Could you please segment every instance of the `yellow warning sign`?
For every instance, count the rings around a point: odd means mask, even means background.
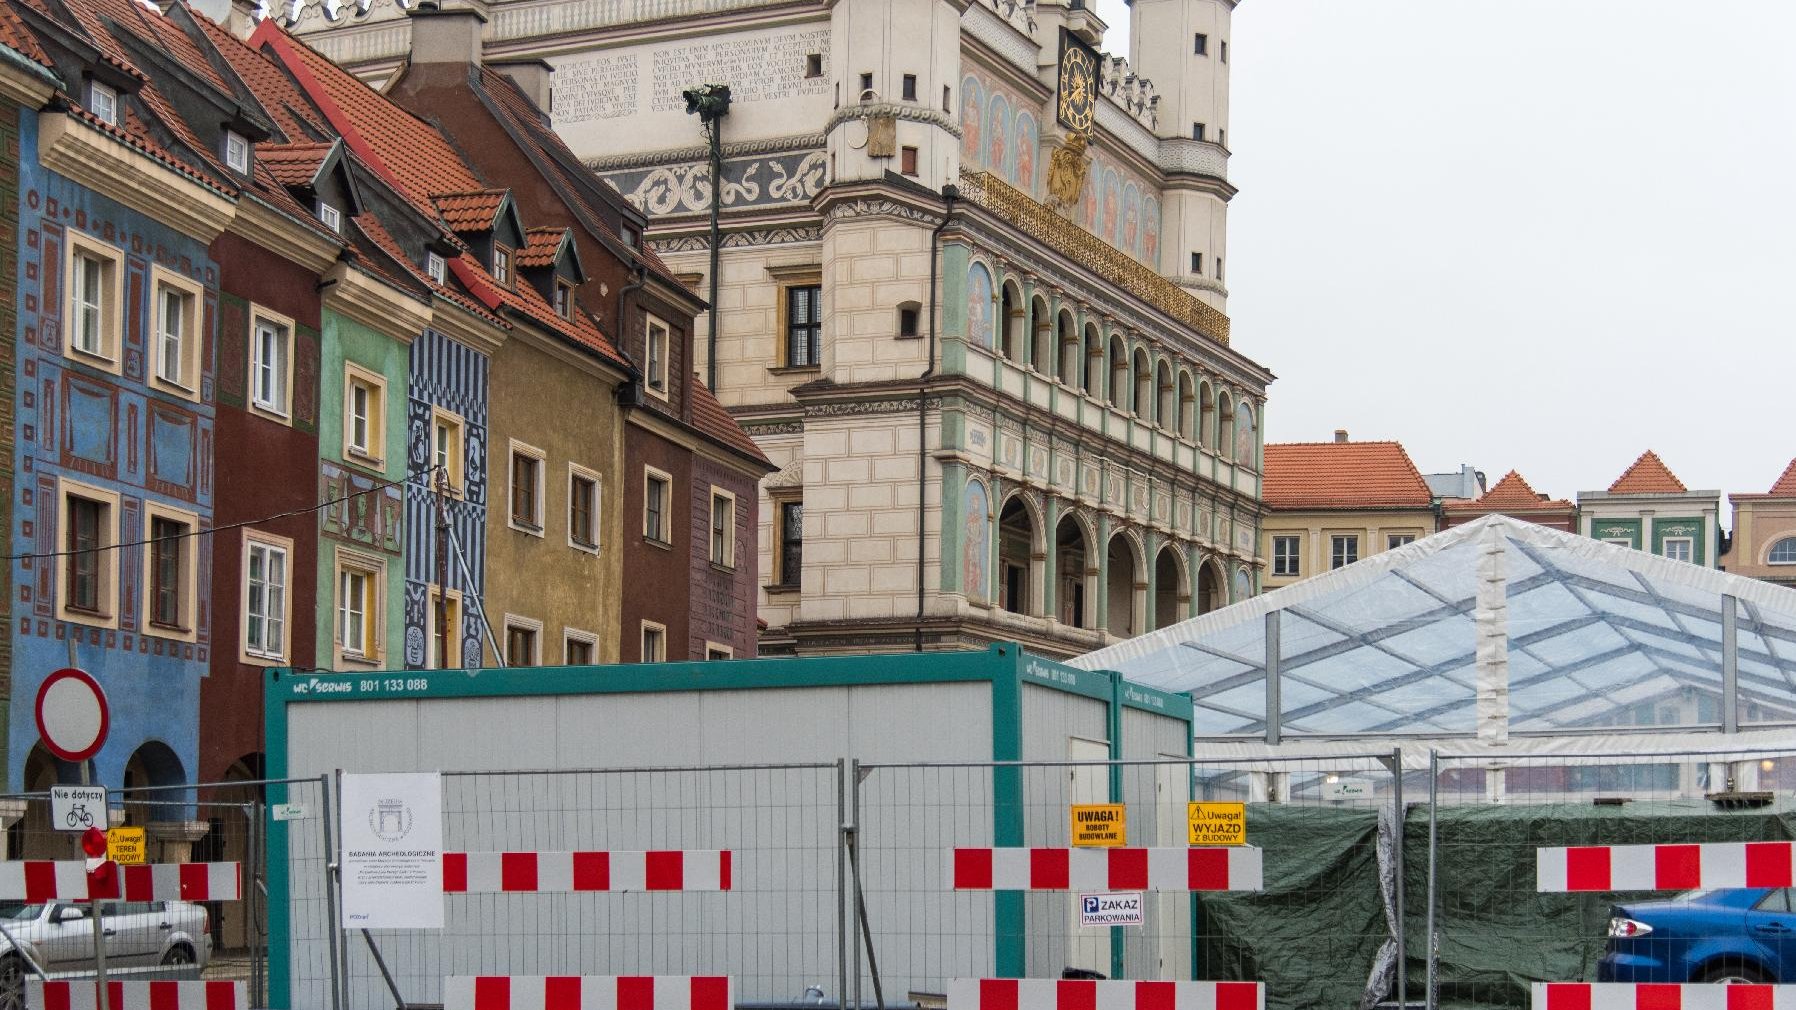
[[[1127,842],[1126,821],[1126,807],[1122,804],[1070,805],[1070,837],[1072,846],[1101,847],[1125,846]]]
[[[147,862],[146,830],[141,827],[116,827],[108,830],[107,836],[108,848],[108,858],[114,862],[123,865],[140,865]]]
[[[1190,846],[1233,846],[1246,844],[1245,804],[1241,802],[1190,802],[1188,806],[1188,841]]]

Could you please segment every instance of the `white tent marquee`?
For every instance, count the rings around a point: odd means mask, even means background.
[[[1299,745],[1311,753],[1403,745],[1406,764],[1425,759],[1428,747],[1496,754],[1738,752],[1744,761],[1755,748],[1788,751],[1796,741],[1796,591],[1493,515],[1303,582],[1088,654],[1075,665],[1120,671],[1131,681],[1193,697],[1200,753],[1251,758]]]

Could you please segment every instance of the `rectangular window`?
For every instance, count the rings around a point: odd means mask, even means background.
[[[777,585],[795,588],[801,584],[803,545],[803,502],[780,502],[777,506],[777,524],[778,552],[775,575]]]
[[[899,307],[899,316],[898,337],[919,337],[920,309],[913,304]]]
[[[341,232],[342,218],[341,211],[334,206],[321,200],[317,203],[316,212],[319,220],[328,228],[334,232]]]
[[[455,669],[461,667],[460,630],[462,615],[462,598],[459,592],[452,590],[445,595],[438,586],[430,586],[431,609],[429,616],[430,626],[427,633],[429,646],[425,667],[435,669]]]
[[[712,486],[710,513],[710,559],[713,565],[735,568],[736,496]]]
[[[1273,541],[1273,574],[1279,576],[1298,576],[1301,572],[1300,554],[1301,550],[1301,536],[1274,536]]]
[[[514,441],[511,443],[510,492],[510,525],[541,536],[544,521],[542,512],[543,498],[543,455],[541,451]]]
[[[1336,535],[1331,537],[1331,569],[1338,569],[1358,561],[1359,539],[1356,535]]]
[[[1693,539],[1688,537],[1680,537],[1676,538],[1667,538],[1662,541],[1662,552],[1664,557],[1671,560],[1686,562],[1693,562]]]
[[[873,88],[873,74],[869,73],[862,73],[860,76],[860,100],[864,101],[868,99],[869,95]]]
[[[1206,123],[1198,122],[1194,122],[1192,126],[1192,139],[1196,141],[1201,141],[1205,140]]]
[[[917,100],[917,75],[909,74],[902,75],[902,96],[903,100],[913,102]]]
[[[914,177],[918,175],[918,148],[910,146],[901,147],[900,156],[901,174]]]
[[[1207,55],[1207,34],[1199,33],[1194,36],[1194,55]]]
[[[385,455],[384,405],[385,379],[353,363],[345,363],[345,456],[379,466]]]
[[[119,106],[119,93],[115,88],[97,81],[90,81],[88,88],[87,109],[105,123],[116,126],[120,125]]]
[[[433,408],[432,427],[432,465],[436,468],[431,477],[433,488],[440,480],[450,495],[459,497],[462,489],[465,456],[462,418],[458,415],[440,408]]]
[[[554,300],[553,304],[556,314],[564,319],[572,319],[573,298],[571,286],[564,281],[557,280],[554,290]]]
[[[823,56],[817,52],[806,55],[805,79],[813,79],[823,76]]]
[[[1220,60],[1224,63],[1228,63],[1228,54],[1229,46],[1228,41],[1222,40],[1220,43]]]
[[[1226,130],[1219,129],[1217,135],[1217,144],[1226,148]]]
[[[599,532],[598,521],[600,496],[598,475],[593,472],[569,463],[569,541],[571,545],[589,551],[597,551],[599,544]]]
[[[733,659],[733,648],[729,646],[707,641],[705,660],[710,661],[716,661]]]
[[[645,468],[644,515],[644,535],[647,539],[665,544],[670,542],[668,507],[671,501],[671,477],[663,472]]]
[[[646,363],[645,380],[650,391],[662,399],[668,398],[668,373],[669,330],[666,324],[651,315],[645,323]]]
[[[157,385],[169,387],[178,394],[191,397],[197,391],[198,383],[200,334],[198,323],[199,289],[156,266],[152,271],[154,278],[154,359],[153,376]]]
[[[1215,264],[1215,269],[1216,277],[1219,281],[1224,279],[1224,261],[1222,256],[1219,255],[1214,258]]]
[[[292,327],[289,321],[259,315],[252,318],[251,391],[252,405],[259,410],[285,418],[289,415]]]
[[[1631,539],[1623,537],[1624,538],[1604,538],[1603,542],[1632,549],[1634,545]]]
[[[61,578],[57,588],[57,619],[109,627],[116,626],[119,552],[120,497],[116,492],[63,479],[55,498],[56,520],[61,524],[54,542],[64,555],[56,564]]]
[[[1392,534],[1387,536],[1387,550],[1393,550],[1414,542],[1417,539],[1415,534]]]
[[[336,639],[342,658],[365,662],[378,662],[381,654],[380,630],[383,608],[384,563],[338,547],[336,563]]]
[[[67,608],[94,614],[100,613],[103,599],[102,564],[101,552],[109,545],[110,508],[106,503],[72,495],[67,502],[65,549],[68,553],[66,574],[68,585]]]
[[[234,171],[247,174],[249,170],[250,158],[250,145],[246,137],[227,129],[224,133],[224,156],[227,166]]]
[[[952,99],[950,86],[944,85],[942,96],[942,109],[944,113],[952,113]]]
[[[69,352],[98,360],[98,366],[115,373],[120,368],[119,337],[122,315],[122,251],[83,234],[70,231],[68,235],[69,252],[64,264],[68,300],[66,340]],[[152,268],[155,277],[172,276],[159,268]],[[153,309],[160,310],[160,305],[152,305]]]
[[[663,625],[643,620],[641,627],[641,662],[647,663],[662,662],[666,661],[666,630]]]
[[[102,354],[104,305],[109,285],[104,281],[108,264],[98,258],[78,252],[74,258],[75,267],[71,284],[72,311],[71,315],[72,345],[77,351],[98,356]]]
[[[149,599],[148,615],[151,624],[169,629],[187,630],[186,589],[190,567],[186,562],[186,557],[191,548],[190,538],[192,526],[167,517],[151,515],[149,529]]]
[[[511,250],[503,246],[495,245],[493,256],[493,266],[492,273],[494,278],[499,284],[509,287],[511,283]]]
[[[446,261],[443,256],[435,252],[428,252],[426,260],[427,275],[438,284],[446,284]]]
[[[1200,252],[1192,252],[1190,258],[1191,262],[1190,271],[1193,275],[1201,276],[1203,271],[1203,254]]]
[[[590,633],[568,628],[564,630],[564,664],[570,666],[586,666],[594,664],[597,636]]]
[[[247,657],[280,661],[287,656],[288,598],[288,570],[291,542],[256,539],[246,534],[245,544],[244,651]]]
[[[540,659],[538,650],[541,630],[541,623],[506,615],[506,665],[512,667],[526,667],[539,665]]]
[[[787,287],[787,325],[785,366],[790,367],[813,367],[820,364],[821,302],[821,284]]]

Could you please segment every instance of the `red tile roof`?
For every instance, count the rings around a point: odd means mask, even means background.
[[[219,53],[238,77],[253,93],[289,143],[329,138],[331,133],[323,118],[281,68],[261,52],[250,47],[207,17],[201,15],[194,18]]]
[[[481,232],[489,230],[494,226],[496,217],[506,198],[508,190],[500,189],[485,189],[466,193],[433,194],[434,205],[447,223],[458,233]]]
[[[1689,490],[1652,450],[1647,450],[1607,489],[1610,494],[1681,494]]]
[[[536,227],[526,230],[527,243],[525,247],[516,252],[516,261],[518,266],[524,268],[537,268],[553,266],[569,229],[550,227]]]
[[[730,415],[695,372],[690,385],[690,402],[693,427],[715,440],[773,469],[773,465],[735,419]]]
[[[284,187],[307,187],[316,179],[319,168],[335,146],[335,142],[303,142],[286,144],[268,143],[257,144],[255,149],[256,161],[267,170]]]
[[[1789,496],[1796,497],[1796,459],[1794,458],[1777,481],[1773,485],[1768,493],[1774,496]]]
[[[1400,443],[1393,441],[1289,443],[1265,445],[1262,499],[1273,509],[1316,509],[1431,508],[1432,496],[1428,486]]]
[[[1443,504],[1443,510],[1452,513],[1482,513],[1507,510],[1519,512],[1525,511],[1568,510],[1573,507],[1571,501],[1545,499],[1531,487],[1518,471],[1511,470],[1481,497],[1471,501],[1451,501]]]
[[[35,37],[19,18],[17,12],[7,3],[0,3],[0,44],[12,49],[34,63],[47,69],[54,69]]]

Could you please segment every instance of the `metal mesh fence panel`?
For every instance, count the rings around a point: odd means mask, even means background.
[[[832,995],[838,991],[841,920],[838,831],[842,815],[841,768],[834,764],[509,773],[444,773],[444,849],[471,854],[593,852],[618,852],[729,850],[729,890],[475,892],[446,895],[445,929],[356,931],[345,936],[347,1006],[361,1009],[395,1004],[381,961],[404,1003],[440,1003],[442,978],[463,975],[731,975],[738,1001],[797,1001],[811,987]]]
[[[944,993],[951,978],[995,976],[1058,977],[1069,968],[1119,978],[1265,981],[1268,1007],[1355,1005],[1373,988],[1380,998],[1394,987],[1397,869],[1396,781],[1385,756],[1298,758],[1248,763],[1178,760],[864,766],[855,796],[862,895],[883,994],[888,1002],[907,993]],[[1194,801],[1244,803],[1248,843],[1261,849],[1264,890],[1191,890],[1183,880],[1150,873],[1139,926],[1082,926],[1081,903],[1085,893],[1140,888],[1059,886],[1050,890],[956,889],[955,849],[1071,847],[1073,804],[1124,803],[1128,848],[1187,850],[1189,804]],[[1184,866],[1184,852],[1148,856],[1155,867]],[[866,969],[862,987],[875,981]]]
[[[1616,846],[1684,846],[1782,841],[1796,837],[1790,791],[1796,784],[1796,749],[1788,752],[1493,756],[1436,756],[1432,829],[1412,821],[1412,837],[1432,836],[1432,844],[1418,852],[1412,838],[1411,882],[1430,893],[1421,917],[1412,909],[1413,936],[1426,936],[1428,915],[1434,922],[1433,954],[1418,943],[1411,944],[1412,961],[1434,980],[1432,1006],[1528,1007],[1531,982],[1699,982],[1727,978],[1782,982],[1749,952],[1766,949],[1763,936],[1752,936],[1754,907],[1779,900],[1786,928],[1796,929],[1783,888],[1743,888],[1744,875],[1713,872],[1729,858],[1701,856],[1694,849],[1610,849]],[[1703,915],[1704,908],[1719,912],[1692,957],[1666,956],[1671,947],[1609,936],[1611,918]],[[1541,851],[1577,848],[1568,876],[1564,852],[1542,864]]]

